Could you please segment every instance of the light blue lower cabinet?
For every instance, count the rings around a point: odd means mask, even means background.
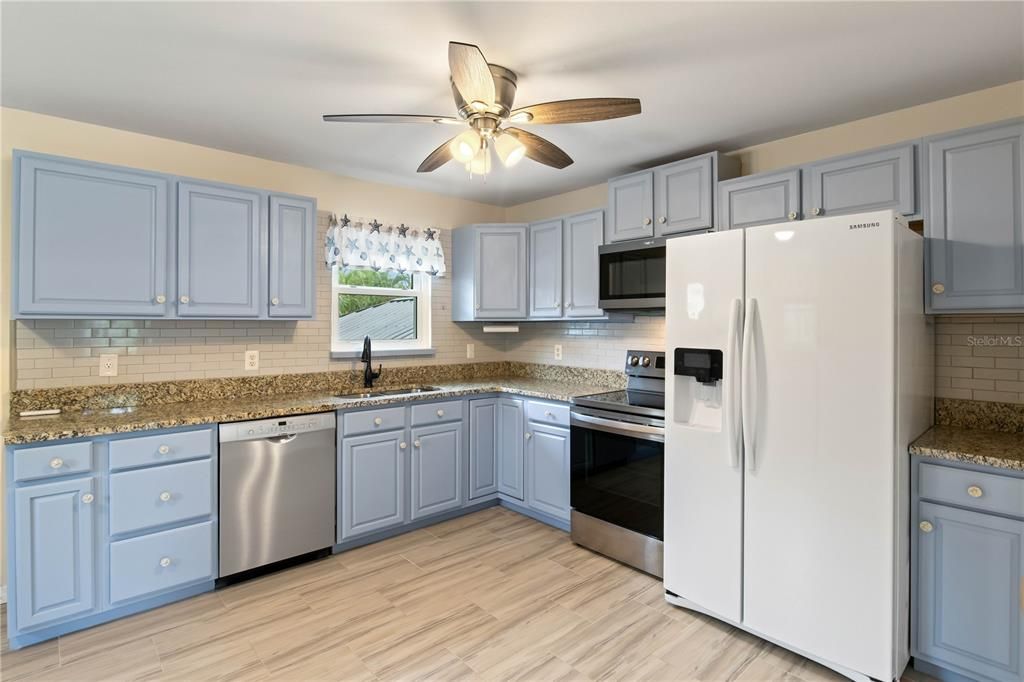
[[[12,632],[22,628],[33,628],[91,612],[96,606],[95,590],[96,510],[99,506],[96,500],[97,478],[89,476],[17,489],[14,493],[13,539],[16,559],[11,574],[12,592],[17,599],[16,618]]]
[[[206,522],[113,542],[110,546],[110,601],[116,603],[160,593],[204,579],[214,580],[214,556],[216,539],[212,522]]]
[[[525,492],[525,413],[523,400],[516,398],[500,398],[498,404],[498,435],[499,441],[498,454],[498,490],[502,495],[519,500],[524,500]]]
[[[462,448],[463,430],[461,422],[412,428],[411,477],[411,519],[415,520],[427,516],[461,507],[463,503],[462,481],[463,463]]]
[[[527,503],[531,508],[563,520],[569,520],[570,514],[569,483],[570,479],[569,464],[569,429],[535,422],[530,422],[527,426],[528,439],[526,451]]]
[[[406,456],[408,449],[407,432],[402,430],[343,437],[341,443],[338,493],[339,543],[356,536],[402,525],[405,521],[406,507]]]
[[[470,500],[481,498],[496,493],[498,489],[498,398],[482,398],[469,400],[469,437],[468,442],[469,478],[468,495]]]

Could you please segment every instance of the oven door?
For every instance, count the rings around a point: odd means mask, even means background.
[[[599,247],[599,292],[600,306],[604,309],[663,309],[665,305],[666,285],[666,251],[664,239],[651,239]]]
[[[577,511],[627,529],[661,540],[663,535],[664,458],[664,428],[646,423],[632,423],[574,411],[571,416],[571,506]]]

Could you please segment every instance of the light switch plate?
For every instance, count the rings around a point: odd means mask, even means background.
[[[475,344],[469,342],[466,346],[466,355],[467,359],[475,359]]]
[[[101,354],[99,357],[99,376],[117,376],[118,372],[118,355],[114,354]]]
[[[554,356],[555,360],[561,360],[563,357],[563,350],[561,344],[554,344]]]
[[[259,350],[250,350],[245,352],[244,361],[244,369],[247,371],[255,371],[259,369]]]

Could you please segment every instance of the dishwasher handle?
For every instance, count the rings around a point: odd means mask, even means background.
[[[268,437],[264,440],[276,444],[286,444],[296,439],[298,435],[296,432],[291,434],[285,434],[277,436]]]

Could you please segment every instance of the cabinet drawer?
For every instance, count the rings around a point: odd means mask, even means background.
[[[59,476],[74,473],[89,472],[92,468],[92,442],[79,442],[22,449],[14,452],[14,480],[18,481]]]
[[[123,439],[111,441],[109,447],[110,470],[114,470],[138,466],[168,463],[188,459],[211,456],[214,446],[214,429],[200,430]]]
[[[343,435],[347,436],[377,431],[383,431],[404,428],[405,424],[405,408],[401,407],[370,410],[343,414]]]
[[[212,521],[202,523],[125,540],[114,542],[110,545],[110,598],[113,603],[146,596],[205,579],[212,580],[214,576],[213,546],[214,534]]]
[[[209,516],[212,511],[212,461],[208,459],[117,473],[110,475],[110,534],[115,535],[165,525],[195,518]]]
[[[542,423],[569,426],[570,412],[569,406],[564,404],[555,404],[531,400],[527,402],[527,416],[528,420]]]
[[[425,405],[414,405],[411,409],[411,422],[413,426],[454,421],[462,419],[462,401],[457,400]]]
[[[919,471],[919,496],[925,499],[1020,517],[1024,517],[1024,479],[929,464],[921,464]]]

